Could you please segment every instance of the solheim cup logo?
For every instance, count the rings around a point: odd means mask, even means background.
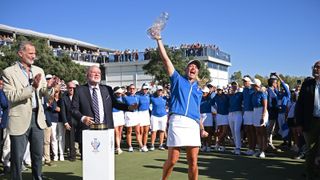
[[[91,145],[93,148],[93,152],[99,152],[98,147],[99,149],[100,144],[100,140],[99,142],[97,138],[94,138],[92,142],[91,140]]]

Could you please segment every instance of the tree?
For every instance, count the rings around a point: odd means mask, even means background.
[[[161,59],[159,52],[157,50],[155,51],[151,51],[151,59],[148,64],[144,65],[143,68],[146,74],[152,75],[154,77],[154,81],[155,81],[159,82],[157,83],[163,85],[170,83],[169,77],[164,69],[164,66]],[[185,67],[189,59],[193,59],[193,57],[188,58],[186,59],[183,55],[183,54],[182,50],[173,50],[165,46],[166,51],[173,64],[175,68],[180,74],[184,74]],[[205,65],[201,60],[201,67],[199,74],[199,78],[203,80],[204,81],[210,81],[210,73]]]
[[[260,80],[262,85],[266,87],[268,86],[268,77],[267,76],[263,77],[262,75],[257,74],[253,77]]]
[[[239,71],[233,73],[230,77],[231,82],[237,82],[239,84],[243,83],[242,82],[242,73],[239,69]]]
[[[81,83],[85,82],[85,67],[80,65],[73,62],[69,56],[57,57],[53,57],[53,51],[49,48],[47,44],[47,40],[41,38],[31,37],[18,36],[16,40],[12,45],[8,46],[1,46],[0,51],[5,55],[0,57],[0,72],[2,75],[2,71],[7,67],[10,66],[20,59],[17,53],[19,44],[21,41],[28,40],[32,42],[36,46],[37,59],[34,64],[44,69],[45,74],[54,74],[62,79],[66,82],[76,79]]]

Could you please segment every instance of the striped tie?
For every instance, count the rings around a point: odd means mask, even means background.
[[[100,118],[99,109],[99,105],[98,100],[97,93],[96,89],[98,88],[93,88],[92,97],[92,102],[94,114],[94,122],[96,123],[100,123]]]

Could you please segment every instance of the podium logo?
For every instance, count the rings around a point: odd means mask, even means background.
[[[96,138],[94,138],[92,142],[91,140],[91,145],[93,148],[93,152],[99,152],[99,149],[98,149],[100,145],[100,141]]]

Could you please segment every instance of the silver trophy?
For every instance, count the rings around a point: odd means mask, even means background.
[[[160,37],[161,33],[161,32],[164,28],[166,25],[166,23],[169,18],[169,14],[166,12],[162,12],[161,14],[156,20],[150,28],[148,28],[147,32],[148,36],[152,39],[155,39],[155,37]]]

